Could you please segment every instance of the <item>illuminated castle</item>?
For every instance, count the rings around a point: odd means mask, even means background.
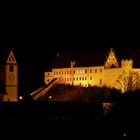
[[[65,53],[63,54],[57,54],[57,57],[55,62],[51,70],[46,71],[45,74],[44,79],[46,84],[48,84],[53,81],[52,80],[56,79],[56,83],[69,84],[77,86],[82,86],[86,87],[91,86],[100,86],[98,87],[106,86],[111,88],[115,88],[121,90],[122,93],[128,90],[128,83],[130,75],[134,78],[136,74],[137,76],[137,82],[135,79],[135,85],[139,83],[139,79],[140,69],[133,68],[133,60],[121,60],[120,66],[114,51],[111,47],[104,63],[105,64],[100,65],[96,65],[96,61],[103,61],[102,55],[97,54],[96,59],[95,61],[95,55],[93,60],[93,54],[91,53],[82,53],[75,56],[68,56],[70,55]],[[138,84],[137,87],[138,89]]]
[[[15,58],[14,54],[12,50],[7,50],[6,53],[2,53],[0,59],[0,63],[1,61],[0,66],[0,101],[17,101],[18,99],[18,67],[17,62]]]

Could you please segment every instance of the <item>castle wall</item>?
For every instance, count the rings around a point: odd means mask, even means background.
[[[93,86],[96,85],[102,85],[102,80],[104,68],[104,66],[99,66],[97,67],[82,67],[68,68],[56,69],[52,69],[52,72],[45,72],[45,82],[46,84],[51,80],[54,78],[59,78],[59,83],[68,84],[78,85],[87,87],[89,85]]]

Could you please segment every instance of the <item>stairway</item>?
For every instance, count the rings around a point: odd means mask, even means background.
[[[55,78],[53,79],[47,84],[46,85],[39,88],[30,94],[31,97],[35,100],[36,100],[40,97],[44,96],[48,91],[49,90],[53,87],[51,86],[53,86],[57,83],[58,79],[59,78]]]

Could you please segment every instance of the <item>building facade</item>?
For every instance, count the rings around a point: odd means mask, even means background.
[[[12,50],[6,52],[6,55],[3,54],[3,55],[5,58],[4,57],[4,61],[1,65],[0,74],[0,81],[2,86],[1,89],[2,89],[0,95],[1,93],[1,100],[4,101],[17,101],[18,99],[18,67],[16,59]]]
[[[83,60],[82,59],[82,57],[78,57],[80,58],[77,62],[76,59],[69,59],[69,61],[68,61],[64,59],[68,56],[62,57],[58,54],[57,55],[57,65],[54,66],[51,70],[45,71],[44,80],[46,84],[47,84],[55,78],[58,78],[57,82],[63,84],[68,84],[78,86],[82,86],[86,87],[91,86],[98,86],[100,87],[105,86],[107,87],[119,89],[123,93],[128,90],[128,83],[130,83],[130,78],[131,80],[131,84],[132,84],[138,87],[134,87],[139,89],[139,85],[138,85],[139,81],[140,69],[138,68],[133,68],[133,60],[129,59],[123,60],[121,60],[121,63],[119,63],[115,54],[115,51],[111,47],[107,55],[104,65],[99,65],[97,66],[93,64],[94,65],[91,64],[87,66],[82,65],[82,63],[80,61],[85,61],[86,58],[87,62],[85,65],[87,64],[89,60],[88,59],[92,59],[92,57],[90,58],[88,56]],[[80,65],[76,64],[81,63]],[[97,60],[99,56],[97,56]]]

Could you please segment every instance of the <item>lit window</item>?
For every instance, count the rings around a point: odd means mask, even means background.
[[[10,72],[13,72],[14,70],[13,65],[11,65],[10,68]]]
[[[78,70],[76,72],[78,75]]]

